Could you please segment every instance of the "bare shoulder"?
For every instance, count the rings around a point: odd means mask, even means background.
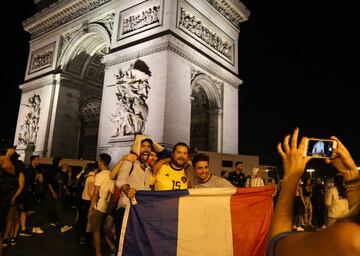
[[[336,240],[339,241],[339,245],[343,251],[344,255],[360,255],[360,225],[356,223],[349,221],[342,221],[335,224],[330,228],[329,229]]]

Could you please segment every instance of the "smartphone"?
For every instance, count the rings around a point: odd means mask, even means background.
[[[311,138],[307,138],[304,152],[304,156],[308,156],[314,158],[333,158],[335,157],[334,153],[334,149],[338,148],[337,147],[337,141],[328,139]]]

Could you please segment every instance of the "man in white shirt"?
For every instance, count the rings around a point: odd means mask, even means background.
[[[110,172],[108,166],[111,161],[111,156],[105,153],[99,155],[99,160],[97,161],[100,172],[96,174],[95,179],[95,186],[94,191],[92,196],[89,210],[88,219],[87,232],[93,232],[94,248],[95,246],[96,256],[101,256],[101,230],[108,213],[109,204],[114,188],[114,181],[110,179]],[[114,251],[115,249],[115,245],[109,239],[105,239],[108,243],[111,250]]]
[[[193,157],[192,163],[196,177],[195,176],[193,187],[196,188],[217,188],[230,187],[234,187],[229,181],[223,178],[217,176],[210,173],[209,168],[209,156],[206,155],[202,153],[199,153]]]

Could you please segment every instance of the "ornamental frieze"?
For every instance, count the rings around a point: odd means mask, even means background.
[[[163,0],[154,0],[150,1],[146,1],[140,4],[127,9],[120,12],[120,21],[118,39],[119,40],[144,31],[162,25],[163,9]]]
[[[238,15],[236,15],[240,17],[236,17],[229,9],[230,8],[226,8],[222,5],[216,0],[205,0],[211,5],[220,13],[237,28],[239,28],[239,24],[244,18]]]
[[[188,11],[184,4],[180,9],[180,14],[178,20],[178,27],[185,32],[189,34],[194,38],[201,42],[213,50],[232,64],[233,64],[234,54],[234,45],[230,38],[225,39],[226,35],[219,30],[218,32],[214,25],[210,25],[210,21],[206,22],[204,17],[201,17],[200,12],[197,17],[194,12]]]

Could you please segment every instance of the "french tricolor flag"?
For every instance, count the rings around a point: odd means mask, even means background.
[[[258,188],[208,188],[171,191],[139,191],[136,195],[137,204],[127,207],[125,214],[122,228],[118,255],[131,256],[212,256],[223,256],[239,255],[243,256],[258,255],[265,255],[266,247],[266,237],[273,209],[272,195],[274,191],[273,187],[260,187]]]

